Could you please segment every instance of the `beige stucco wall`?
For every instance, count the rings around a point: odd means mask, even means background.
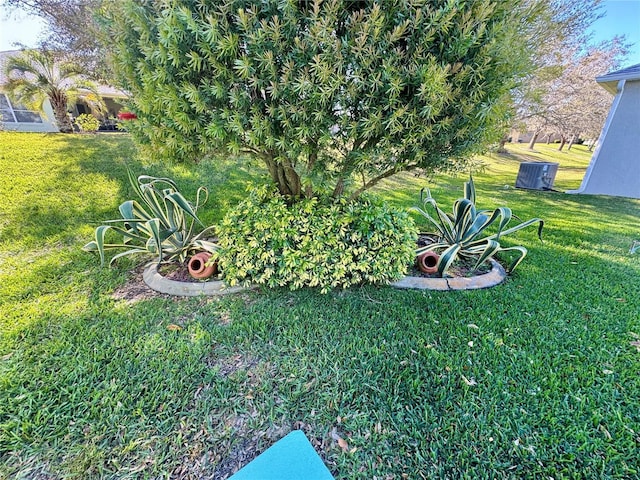
[[[636,198],[640,198],[640,80],[624,80],[619,82],[617,94],[599,140],[599,146],[595,151],[579,189],[567,193],[600,194]]]

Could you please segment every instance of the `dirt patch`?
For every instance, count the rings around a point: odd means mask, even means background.
[[[257,408],[252,403],[255,390],[265,379],[275,373],[274,367],[256,356],[248,354],[216,355],[213,351],[211,356],[206,360],[208,367],[217,369],[220,376],[237,381],[237,394],[247,399],[246,409],[232,410],[226,415],[213,415],[211,426],[206,428],[199,426],[185,431],[184,438],[188,440],[191,452],[183,457],[181,464],[170,474],[173,479],[207,479],[226,480],[278,441],[294,430],[302,430],[316,451],[328,467],[335,470],[335,462],[329,461],[330,455],[338,447],[336,441],[326,430],[305,422],[289,419],[283,416],[274,421],[269,421],[259,415]],[[198,397],[209,388],[203,384],[196,392],[194,398]]]
[[[142,273],[145,267],[143,264],[128,272],[128,278],[127,282],[115,289],[111,297],[117,300],[125,300],[129,302],[135,302],[155,298],[171,298],[171,296],[157,292],[148,287],[143,280]]]
[[[243,439],[232,448],[230,452],[226,457],[216,464],[212,478],[223,480],[228,478],[257,457],[261,452],[255,438]]]
[[[228,455],[217,464],[213,473],[213,478],[221,480],[226,479],[251,462],[273,444],[294,430],[302,430],[313,447],[328,467],[336,467],[333,463],[327,462],[328,453],[335,442],[329,437],[318,437],[316,430],[312,425],[299,421],[290,423],[284,422],[280,424],[271,425],[267,430],[255,432],[253,435],[240,438],[230,451]],[[243,424],[244,432],[240,429],[237,434],[243,433],[247,434],[246,428]]]
[[[260,362],[258,358],[250,356],[246,357],[242,355],[239,354],[221,358],[209,358],[205,363],[211,368],[217,367],[219,370],[219,374],[224,377],[230,377],[235,373],[243,370],[250,374]]]
[[[172,263],[170,264],[161,264],[158,269],[158,273],[166,279],[180,282],[197,283],[202,281],[193,278],[189,273],[187,263]],[[215,275],[204,281],[222,280],[219,275]]]
[[[265,427],[258,417],[258,411],[254,408],[249,408],[244,412],[234,414],[221,421],[218,430],[226,433],[222,442],[228,450],[216,453],[210,466],[211,478],[222,480],[228,478],[253,460],[276,441],[282,438],[292,430],[292,426],[283,420]],[[211,356],[207,361],[207,365],[211,368],[217,368],[220,376],[227,378],[237,377],[238,385],[238,393],[248,400],[252,400],[256,389],[266,376],[273,376],[274,370],[271,365],[262,361],[257,356],[237,354],[219,357]]]

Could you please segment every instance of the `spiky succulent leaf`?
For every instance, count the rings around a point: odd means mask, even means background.
[[[445,275],[457,257],[476,258],[476,268],[499,252],[508,251],[515,251],[520,252],[508,270],[513,271],[526,255],[527,250],[522,246],[504,248],[499,245],[500,238],[525,228],[538,222],[538,237],[542,240],[543,219],[535,218],[511,227],[507,228],[514,215],[509,207],[499,207],[492,210],[478,210],[475,204],[476,192],[472,177],[464,186],[464,198],[459,198],[454,202],[452,215],[448,215],[440,208],[428,189],[422,189],[420,198],[423,208],[414,207],[414,211],[422,215],[437,231],[433,233],[438,237],[439,241],[425,247],[421,247],[416,250],[417,255],[430,251],[441,252],[438,267],[438,274]],[[497,222],[497,230],[489,234],[488,229]],[[435,215],[428,211],[434,211]]]
[[[506,270],[511,273],[521,262],[524,259],[528,252],[526,248],[522,246],[514,246],[512,247],[500,248],[500,252],[515,251],[519,252],[519,253]]]
[[[115,256],[110,263],[119,258],[135,253],[149,253],[157,256],[159,261],[166,261],[174,259],[184,260],[189,253],[202,250],[215,251],[217,247],[215,243],[203,239],[203,234],[211,232],[211,226],[194,236],[194,223],[202,224],[197,215],[197,209],[207,201],[208,195],[206,188],[200,187],[197,192],[195,205],[190,203],[177,189],[175,182],[167,178],[160,178],[143,175],[136,178],[132,173],[128,172],[129,180],[140,201],[130,199],[118,206],[122,219],[110,220],[96,229],[96,239],[84,246],[85,250],[96,251],[100,254],[101,264],[104,264],[106,250],[127,248],[127,250]],[[123,243],[105,243],[105,237],[109,231],[121,236]]]
[[[490,238],[497,238],[511,234],[523,229],[535,223],[539,223],[537,231],[538,238],[542,241],[542,232],[544,224],[543,220],[539,218],[535,218],[521,223],[506,230],[501,231],[499,234],[492,235]]]
[[[459,243],[455,243],[448,246],[440,255],[437,266],[439,275],[444,276],[451,266],[459,254],[462,247]]]
[[[485,244],[485,248],[484,249],[478,258],[475,265],[474,269],[476,269],[481,265],[487,260],[493,257],[497,252],[501,251],[501,248],[499,242],[492,240],[487,240]]]
[[[196,214],[196,210],[192,206],[180,192],[172,192],[167,194],[166,198],[177,206],[180,212],[184,212],[190,216],[196,221],[202,225]]]
[[[472,177],[470,177],[469,181],[464,183],[464,198],[470,201],[474,204],[476,203],[476,192],[474,183]]]

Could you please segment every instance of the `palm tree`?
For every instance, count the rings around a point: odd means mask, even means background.
[[[11,99],[29,108],[43,113],[43,106],[45,99],[49,100],[53,110],[56,123],[61,133],[69,133],[73,131],[71,120],[67,112],[68,106],[80,98],[93,109],[102,110],[104,105],[94,83],[87,80],[81,67],[77,64],[67,60],[55,52],[47,50],[23,50],[20,54],[9,58],[6,63],[5,71],[8,81],[3,87]]]

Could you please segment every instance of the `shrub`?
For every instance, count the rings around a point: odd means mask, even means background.
[[[95,132],[99,129],[100,123],[98,119],[94,116],[89,114],[80,114],[75,120],[75,122],[78,126],[83,132]]]
[[[334,287],[344,287],[364,283],[381,283],[397,279],[405,273],[408,265],[414,260],[416,235],[414,224],[408,213],[397,211],[367,195],[353,201],[310,198],[288,205],[284,197],[267,187],[252,190],[247,198],[225,216],[219,228],[219,262],[227,282],[232,285],[251,282],[272,287],[285,286],[296,289],[306,286],[319,287],[323,293]]]
[[[516,257],[508,269],[512,272],[527,254],[526,248],[522,246],[502,247],[499,242],[500,238],[534,224],[538,223],[538,236],[541,240],[541,234],[544,223],[541,219],[535,218],[506,229],[513,216],[510,207],[500,207],[493,210],[478,210],[475,205],[476,197],[475,187],[472,178],[464,186],[464,198],[459,199],[454,202],[452,214],[448,214],[440,208],[428,189],[421,191],[421,198],[424,208],[418,207],[413,208],[418,212],[437,230],[433,234],[437,239],[434,243],[420,248],[415,252],[419,255],[429,251],[441,252],[438,262],[438,272],[442,277],[458,257],[476,259],[476,268],[499,252],[517,252]],[[498,220],[497,230],[491,233],[488,228]]]
[[[198,188],[195,204],[191,204],[178,190],[177,186],[171,179],[146,176],[139,176],[136,180],[129,171],[129,179],[142,204],[133,199],[122,203],[119,208],[122,219],[108,221],[96,229],[95,239],[82,247],[87,251],[97,251],[104,265],[106,250],[126,250],[112,257],[110,263],[123,256],[140,253],[155,255],[159,261],[184,261],[190,253],[198,251],[207,251],[214,253],[217,249],[217,245],[202,238],[211,231],[212,227],[206,228],[196,236],[194,232],[195,223],[202,225],[197,216],[197,210],[208,200],[208,193],[205,187]],[[111,231],[121,236],[122,241],[118,243],[107,243],[106,236]]]

